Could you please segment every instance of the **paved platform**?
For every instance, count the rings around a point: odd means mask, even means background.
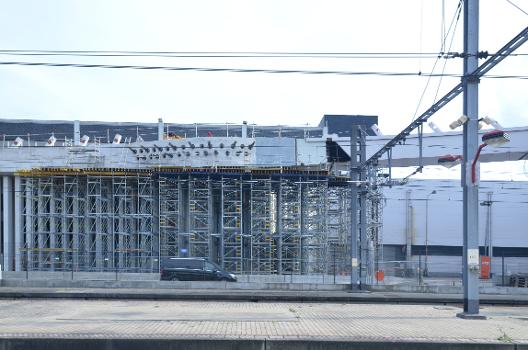
[[[236,302],[216,301],[123,300],[1,299],[0,304],[0,349],[16,349],[8,344],[37,344],[42,347],[55,339],[64,346],[79,341],[99,345],[103,344],[106,349],[129,348],[150,348],[146,344],[166,344],[159,348],[167,349],[186,348],[198,349],[198,344],[207,344],[202,348],[217,349],[223,348],[294,349],[300,348],[323,349],[376,349],[423,348],[436,349],[481,348],[498,349],[528,349],[528,307],[484,306],[480,311],[489,318],[485,320],[467,320],[456,318],[456,313],[461,311],[459,307],[440,305],[401,305],[379,304]],[[122,346],[111,346],[113,340],[119,341]],[[138,342],[122,342],[133,339]]]
[[[461,304],[464,296],[460,294],[442,294],[398,292],[374,292],[364,291],[360,292],[342,291],[255,290],[215,289],[162,289],[114,288],[39,288],[17,287],[0,287],[0,298],[58,298],[91,299],[144,300],[206,300],[225,301],[312,302],[365,303],[381,303],[432,304]],[[482,294],[481,299],[481,304],[488,305],[528,305],[528,295]]]

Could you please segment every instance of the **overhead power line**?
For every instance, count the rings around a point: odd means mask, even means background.
[[[455,56],[450,56],[443,52],[336,52],[264,52],[210,51],[183,51],[179,52],[175,51],[113,51],[91,50],[24,50],[0,49],[0,55],[25,56],[61,56],[84,57],[152,57],[175,58],[332,58],[355,59],[368,59],[372,58],[389,59],[436,58],[444,58],[463,57],[462,53],[449,53],[451,54],[459,54]],[[512,56],[526,56],[528,53],[512,54]]]
[[[348,71],[318,70],[292,70],[270,69],[231,68],[194,67],[155,66],[131,65],[88,64],[80,63],[33,62],[11,61],[0,61],[0,65],[9,66],[35,66],[58,67],[83,68],[125,69],[146,70],[188,71],[209,72],[253,73],[284,74],[330,75],[359,76],[382,76],[405,77],[448,77],[461,78],[461,74],[450,74],[446,73],[442,74],[423,74],[420,72],[404,72]],[[522,79],[528,79],[528,76],[514,75],[490,75],[486,78],[511,79],[509,78]]]
[[[517,5],[510,0],[505,0],[509,3],[523,13],[527,15],[528,15],[528,12],[527,12]]]

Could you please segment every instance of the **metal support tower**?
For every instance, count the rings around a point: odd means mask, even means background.
[[[360,250],[361,255],[360,258],[360,283],[362,287],[368,285],[369,275],[369,264],[371,259],[372,241],[369,240],[367,234],[367,195],[366,172],[366,167],[362,165],[366,159],[366,133],[361,125],[359,128],[359,156],[358,163],[360,164],[359,175],[360,182],[359,185],[359,204],[360,206],[359,210]]]
[[[155,259],[159,259],[156,247],[156,242],[153,221],[153,189],[151,177],[137,174],[131,178],[133,184],[136,185],[132,194],[136,196],[137,200],[137,204],[132,206],[133,214],[136,218],[135,222],[135,227],[137,231],[138,239],[138,252],[139,262],[138,271],[145,272],[153,271],[157,269],[157,264],[153,264]]]
[[[230,271],[238,272],[239,273],[243,271],[244,245],[244,238],[242,234],[242,180],[237,177],[235,178],[225,177],[221,179],[223,204],[222,202],[223,210],[222,225],[223,229],[224,267]]]
[[[252,243],[251,244],[251,272],[261,274],[270,274],[273,272],[272,267],[272,236],[273,232],[272,221],[272,188],[271,179],[267,178],[251,179],[251,193],[250,206],[251,214],[250,218],[251,222],[250,226]]]
[[[478,67],[478,46],[479,0],[465,0],[464,5],[464,73],[462,82],[463,88],[463,114],[468,117],[468,121],[464,124],[463,139],[463,157],[462,176],[463,198],[463,277],[464,299],[464,312],[458,315],[462,317],[479,315],[479,255],[478,232],[478,182],[472,183],[471,166],[479,145],[478,136],[478,90],[479,76],[472,74]]]
[[[26,270],[55,271],[113,271],[150,272],[158,267],[152,264],[157,257],[153,236],[152,182],[149,175],[94,175],[59,175],[28,177],[21,177],[21,236],[24,243],[17,253],[22,265]]]
[[[358,215],[359,210],[358,189],[361,171],[360,164],[360,131],[359,126],[353,125],[352,127],[350,141],[350,155],[351,159],[350,166],[350,205],[351,209],[350,230],[350,247],[351,269],[351,288],[354,289],[360,288],[360,271],[361,245],[360,241]]]
[[[192,177],[189,182],[189,202],[190,234],[188,240],[183,242],[182,248],[186,249],[189,255],[187,256],[209,258],[210,221],[210,199],[212,195],[209,184],[210,180],[208,177]]]
[[[300,273],[301,259],[301,229],[302,203],[301,205],[302,182],[287,178],[281,178],[280,183],[278,201],[279,199],[278,209],[279,207],[278,215],[279,221],[278,231],[280,242],[280,248],[278,252],[280,255],[280,272],[288,274],[295,274]]]
[[[159,201],[159,226],[160,258],[172,257],[176,257],[180,256],[179,238],[180,216],[180,204],[179,200],[181,183],[178,178],[172,178],[160,176],[158,181]]]
[[[373,243],[373,254],[370,256],[373,261],[369,266],[370,270],[368,275],[373,276],[376,271],[380,270],[379,262],[383,260],[383,197],[380,188],[377,184],[375,175],[369,174],[369,181],[370,185],[367,197],[367,237],[369,241]],[[372,171],[371,167],[368,171]]]
[[[328,184],[327,180],[320,180],[314,179],[306,182],[302,196],[302,224],[301,247],[302,258],[301,261],[301,273],[324,273],[326,269],[327,247],[326,210],[327,208],[325,199],[328,188]]]
[[[351,209],[350,190],[349,186],[329,186],[326,195],[326,232],[328,245],[327,248],[327,262],[332,265],[327,265],[327,274],[335,274],[350,273],[350,245]]]

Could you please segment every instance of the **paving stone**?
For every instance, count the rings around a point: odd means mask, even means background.
[[[89,300],[34,299],[8,300],[0,300],[0,338],[31,337],[58,338],[126,338],[149,339],[181,338],[198,339],[309,339],[375,341],[456,342],[464,343],[481,342],[511,342],[528,345],[528,307],[484,306],[481,312],[489,317],[485,320],[463,320],[455,316],[460,309],[452,306],[414,305],[313,303],[271,303],[196,301]]]

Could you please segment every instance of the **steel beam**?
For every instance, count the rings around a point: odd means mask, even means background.
[[[461,82],[428,109],[379,150],[370,157],[365,163],[367,165],[375,165],[382,155],[395,146],[401,141],[405,139],[412,131],[425,122],[435,113],[446,105],[456,97],[463,91],[463,83]],[[466,74],[463,79],[467,80],[469,78],[476,79],[482,76],[488,72],[510,54],[525,43],[528,39],[528,26],[487,60],[479,67],[475,66],[474,69]],[[478,60],[478,51],[471,57],[466,56],[465,60],[470,58],[476,61]]]

